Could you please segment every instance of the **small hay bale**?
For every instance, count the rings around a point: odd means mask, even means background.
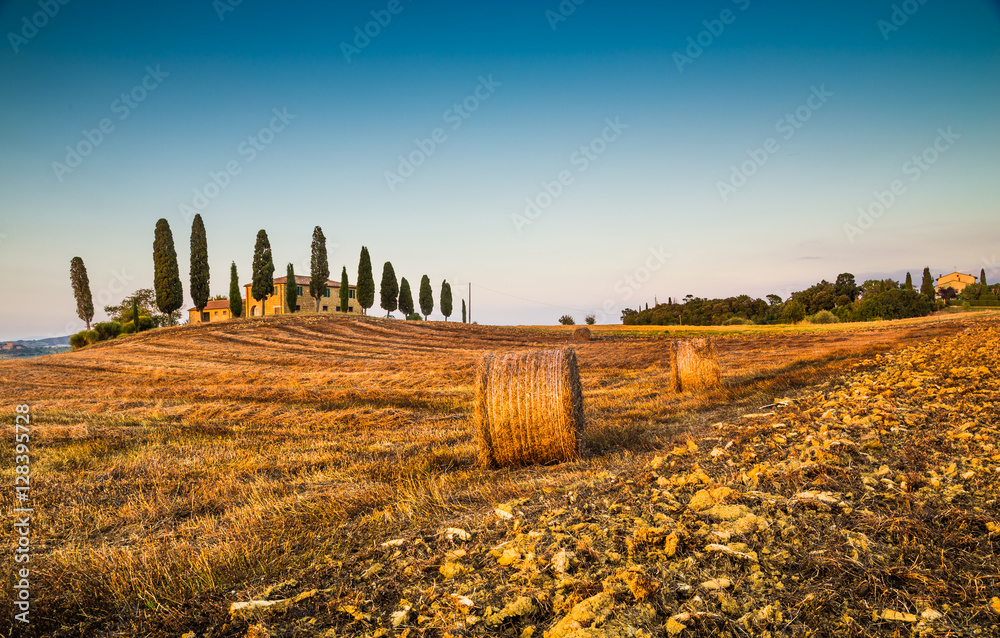
[[[674,392],[688,392],[719,387],[721,383],[721,374],[714,343],[710,338],[698,338],[685,341],[674,341],[671,345],[670,356],[672,371],[672,388]]]
[[[574,330],[573,335],[573,341],[591,341],[592,335],[590,329],[585,326],[579,326]]]
[[[575,351],[568,349],[541,351],[502,355],[487,354],[481,359],[476,375],[475,420],[478,438],[480,464],[484,466],[509,466],[554,463],[578,458],[584,426],[582,393]]]

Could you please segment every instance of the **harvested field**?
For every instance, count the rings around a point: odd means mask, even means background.
[[[0,363],[3,409],[32,406],[35,635],[58,636],[197,636],[510,635],[592,625],[607,635],[760,635],[765,631],[788,635],[907,635],[918,626],[941,635],[996,631],[998,562],[993,550],[997,522],[996,377],[1000,348],[995,319],[986,317],[793,332],[734,332],[716,339],[724,386],[709,392],[675,396],[670,392],[669,337],[595,329],[593,341],[576,343],[586,410],[585,456],[578,462],[513,470],[477,468],[472,410],[475,366],[483,354],[558,348],[571,343],[572,332],[330,317],[279,317],[163,330],[42,359]],[[285,610],[229,615],[231,602],[302,597]],[[774,399],[799,394],[798,401],[743,418]],[[13,452],[2,448],[2,480],[12,484]],[[0,602],[8,607],[12,583],[4,581]]]

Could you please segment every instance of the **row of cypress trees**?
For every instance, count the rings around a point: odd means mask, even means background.
[[[154,270],[154,289],[157,307],[173,321],[172,314],[183,305],[183,291],[172,233],[167,220],[161,218],[156,224],[153,248]],[[193,219],[190,241],[190,292],[195,307],[200,313],[208,303],[210,294],[210,279],[206,230],[201,215],[197,214]],[[253,274],[250,295],[259,302],[274,294],[273,274],[275,270],[270,243],[266,231],[262,229],[257,234],[252,264]],[[312,237],[309,294],[315,299],[317,313],[330,275],[325,236],[320,226],[315,226]],[[397,282],[391,262],[386,262],[383,269],[381,292],[381,307],[389,313],[397,309],[410,316],[415,310],[409,284],[405,278]],[[87,275],[82,259],[76,256],[71,263],[71,279],[77,299],[78,315],[87,322],[88,330],[93,316],[93,307]],[[374,304],[375,287],[370,256],[367,247],[361,248],[356,291],[357,301],[365,314]],[[243,304],[236,264],[231,262],[229,300],[232,317],[243,316]],[[429,277],[423,275],[419,292],[419,307],[425,319],[435,308]],[[293,264],[287,264],[286,304],[290,312],[295,312],[298,298]],[[441,287],[440,308],[446,319],[452,315],[452,294],[450,284],[444,280]],[[342,269],[340,285],[340,307],[346,313],[349,305],[349,283],[345,265]],[[465,306],[463,300],[463,322],[465,318]]]

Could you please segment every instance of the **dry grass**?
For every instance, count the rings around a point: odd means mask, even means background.
[[[310,565],[340,561],[340,569],[350,570],[349,557],[391,534],[426,528],[541,490],[560,490],[607,468],[620,470],[641,466],[646,452],[670,445],[705,411],[768,402],[799,387],[821,381],[862,357],[962,329],[965,319],[848,328],[841,324],[792,332],[750,331],[720,339],[717,347],[724,372],[721,389],[677,397],[668,394],[670,342],[660,332],[596,328],[594,341],[576,344],[588,426],[583,460],[553,467],[487,471],[477,468],[472,413],[475,365],[484,353],[560,348],[572,338],[570,332],[331,317],[277,317],[160,330],[41,359],[0,363],[0,403],[7,415],[23,402],[32,409],[33,597],[33,630],[38,635],[175,635],[224,621],[229,602],[259,595],[268,585]],[[12,485],[13,457],[10,445],[0,449],[0,480]],[[0,604],[10,609],[11,571],[4,570]]]

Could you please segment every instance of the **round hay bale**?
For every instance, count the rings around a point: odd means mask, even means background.
[[[672,387],[674,392],[689,392],[719,387],[721,383],[721,374],[714,343],[710,338],[697,338],[685,341],[674,341],[671,345]]]
[[[575,353],[572,349],[562,349],[501,355],[486,354],[480,362],[476,375],[475,418],[478,440],[480,464],[484,466],[510,466],[554,463],[578,458],[584,425],[582,392]]]
[[[585,326],[579,326],[574,330],[573,335],[573,341],[591,341],[592,335],[590,329]]]

